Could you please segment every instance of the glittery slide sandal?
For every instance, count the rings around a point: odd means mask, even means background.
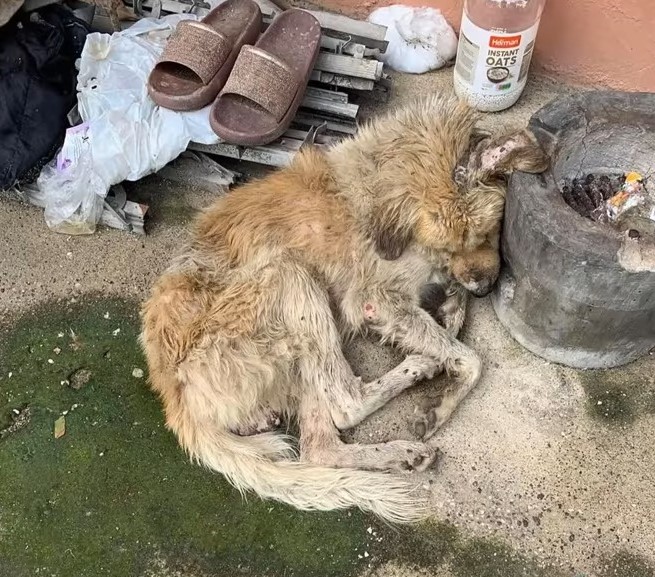
[[[210,111],[210,123],[215,133],[225,142],[241,145],[260,145],[269,143],[283,134],[290,124],[303,98],[320,47],[321,31],[319,22],[308,12],[298,9],[291,9],[280,14],[271,24],[254,46],[243,46],[227,82]]]
[[[227,0],[215,8],[200,22],[188,20],[181,21],[170,38],[159,60],[150,74],[148,81],[148,91],[153,101],[162,107],[179,111],[186,111],[200,109],[213,101],[224,86],[242,46],[256,42],[262,27],[262,17],[260,9],[253,0]]]

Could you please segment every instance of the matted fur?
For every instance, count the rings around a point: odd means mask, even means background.
[[[454,338],[463,320],[463,287],[481,295],[490,289],[498,272],[497,242],[505,195],[505,175],[513,169],[543,170],[545,159],[529,133],[521,132],[493,142],[475,129],[476,115],[457,99],[434,96],[375,120],[352,138],[324,152],[312,148],[299,153],[291,166],[235,190],[214,203],[197,221],[190,247],[157,282],[143,310],[143,339],[152,387],[163,400],[167,424],[193,459],[225,475],[235,486],[306,509],[329,509],[358,506],[392,521],[413,521],[425,515],[425,502],[410,479],[393,471],[423,470],[435,460],[437,450],[422,441],[396,441],[375,445],[343,444],[338,431],[354,426],[403,390],[445,368],[452,379],[438,403],[417,421],[416,430],[425,439],[435,432],[480,378],[481,364],[475,353]],[[403,363],[376,381],[365,383],[355,376],[341,352],[344,336],[369,330],[410,353]],[[453,279],[442,313],[444,328],[419,306],[420,289],[436,278]],[[296,416],[300,429],[299,455],[288,438],[274,430],[280,418]]]

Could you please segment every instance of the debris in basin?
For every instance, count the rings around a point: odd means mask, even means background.
[[[621,175],[602,175],[598,176],[590,174],[583,177],[575,178],[571,180],[566,180],[561,187],[562,195],[567,204],[582,216],[588,218],[592,218],[592,212],[602,205],[605,201],[612,197],[621,185]]]
[[[596,222],[611,225],[621,231],[630,230],[630,238],[637,239],[655,234],[655,194],[649,189],[647,181],[640,173],[632,171],[624,174],[600,175],[591,174],[565,181],[561,188],[563,199],[579,214]]]

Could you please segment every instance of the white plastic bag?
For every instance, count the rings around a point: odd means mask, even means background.
[[[48,226],[53,230],[66,234],[89,234],[93,233],[102,213],[105,191],[104,184],[93,169],[92,147],[88,133],[88,125],[84,123],[68,130],[64,146],[53,163],[48,164],[42,171],[37,182],[40,189],[46,191],[45,218]]]
[[[181,154],[192,140],[207,145],[219,141],[209,125],[209,107],[194,112],[175,112],[157,106],[147,94],[147,79],[176,24],[183,19],[197,19],[195,15],[173,15],[160,19],[144,18],[127,30],[110,35],[97,33],[89,34],[80,61],[78,80],[78,110],[83,122],[81,126],[68,130],[61,154],[41,172],[38,183],[45,199],[45,222],[54,230],[68,234],[88,234],[93,232],[102,212],[103,201],[111,185],[127,180],[137,180],[160,169]]]
[[[415,7],[400,5],[394,5],[376,9],[368,17],[369,22],[387,27],[386,39],[389,43],[386,52],[381,57],[387,65],[396,71],[419,74],[440,68],[455,57],[457,49],[457,36],[439,9]]]

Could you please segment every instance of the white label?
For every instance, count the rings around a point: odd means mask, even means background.
[[[70,168],[75,166],[83,152],[83,149],[87,147],[89,138],[88,135],[89,124],[86,122],[71,128],[67,129],[64,143],[57,157],[57,169],[60,173]]]
[[[529,66],[532,55],[539,22],[522,32],[508,33],[496,30],[486,30],[476,26],[464,13],[461,27],[455,71],[461,81],[470,86],[474,92],[489,95],[507,94],[523,89],[527,80]]]

